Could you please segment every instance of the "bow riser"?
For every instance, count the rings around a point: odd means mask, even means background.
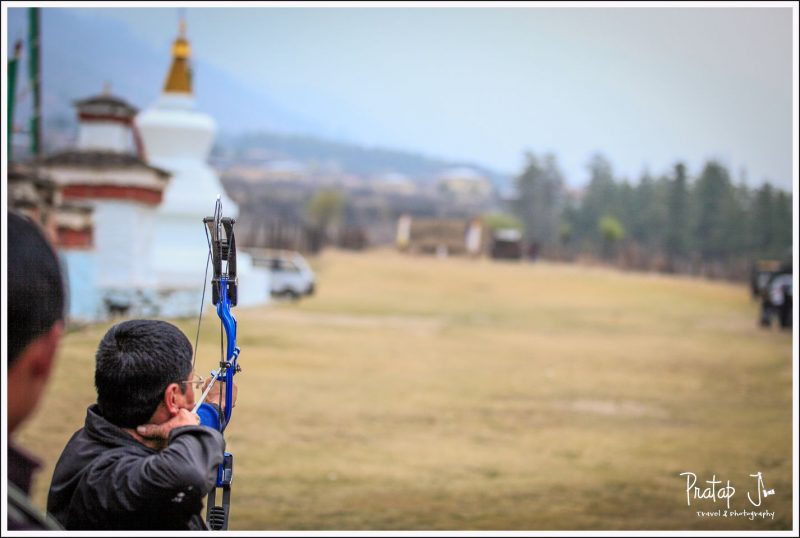
[[[212,291],[212,300],[225,333],[226,344],[224,353],[220,358],[220,369],[211,373],[215,381],[225,381],[224,408],[218,412],[206,410],[201,416],[215,416],[218,430],[223,433],[231,419],[233,406],[233,379],[236,373],[240,371],[238,360],[240,349],[236,344],[237,322],[230,309],[238,303],[238,284],[234,227],[235,219],[222,216],[221,200],[218,196],[213,216],[204,218],[209,249],[209,256],[213,264]],[[231,486],[233,475],[233,455],[224,451],[223,462],[218,468],[216,486],[208,493],[207,510],[207,523],[212,530],[227,530],[230,507]],[[219,507],[216,503],[216,489],[222,489],[222,503]],[[212,407],[198,402],[197,408]],[[212,385],[210,384],[204,393],[204,399]],[[198,336],[200,323],[198,321]]]
[[[228,277],[221,277],[220,282],[220,299],[217,305],[217,313],[221,321],[226,337],[226,361],[220,364],[221,372],[224,372],[224,378],[222,373],[218,374],[217,379],[226,381],[226,388],[224,413],[225,419],[224,424],[227,425],[231,417],[233,402],[232,398],[233,390],[227,388],[233,386],[233,376],[241,370],[238,364],[238,357],[240,352],[240,348],[236,346],[236,338],[237,322],[230,310],[232,302],[228,295],[229,284]]]

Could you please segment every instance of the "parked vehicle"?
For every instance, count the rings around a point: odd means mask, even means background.
[[[271,290],[272,296],[286,297],[296,300],[303,296],[312,295],[315,291],[315,275],[306,260],[301,254],[291,251],[263,251],[254,256],[254,264],[268,268],[270,272]]]
[[[770,279],[774,275],[782,269],[780,261],[776,260],[761,259],[756,261],[753,265],[751,272],[750,284],[752,297],[756,299],[762,296],[762,293]]]
[[[522,234],[519,230],[510,228],[495,230],[492,236],[492,242],[490,254],[493,259],[522,259],[524,250],[522,239]]]
[[[782,328],[792,328],[793,284],[793,275],[791,267],[787,266],[783,266],[780,271],[773,273],[761,291],[761,310],[759,320],[761,327],[771,327],[774,318],[778,319],[779,323]]]

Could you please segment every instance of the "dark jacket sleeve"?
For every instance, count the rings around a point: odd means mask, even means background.
[[[88,488],[98,493],[96,500],[100,505],[100,509],[114,513],[138,511],[145,507],[169,501],[193,504],[201,500],[215,484],[218,465],[222,462],[225,441],[219,432],[203,426],[186,426],[172,430],[167,448],[148,456],[125,454],[112,458],[102,458],[95,464],[95,468],[85,475]]]

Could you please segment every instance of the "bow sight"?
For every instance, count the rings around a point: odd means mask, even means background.
[[[234,229],[235,219],[228,217],[221,217],[221,202],[218,198],[214,216],[204,218],[203,221],[207,228],[207,237],[214,267],[214,275],[212,279],[212,304],[217,305],[220,299],[220,288],[226,287],[231,306],[236,306],[238,297],[237,296],[238,279],[236,271],[236,251]],[[226,272],[222,271],[222,261],[227,262]]]

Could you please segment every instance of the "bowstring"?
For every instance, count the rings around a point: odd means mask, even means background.
[[[192,368],[193,372],[195,369],[200,330],[204,307],[204,299],[207,287],[208,279],[208,270],[212,256],[213,245],[209,233],[208,227],[204,226],[208,247],[208,252],[202,292],[200,309],[193,353]],[[221,215],[221,200],[217,198],[214,211],[214,221],[219,236],[219,222]],[[200,404],[204,401],[216,378],[212,370],[212,375],[211,384],[203,394],[193,410],[195,412],[199,408]]]
[[[207,258],[207,262],[205,272],[203,289],[201,299],[201,304],[196,333],[194,349],[193,350],[192,371],[194,372],[196,363],[197,351],[199,340],[199,334],[203,315],[204,305],[204,299],[206,291],[208,270],[211,258],[211,251],[209,250]],[[208,234],[207,229],[205,234]]]

